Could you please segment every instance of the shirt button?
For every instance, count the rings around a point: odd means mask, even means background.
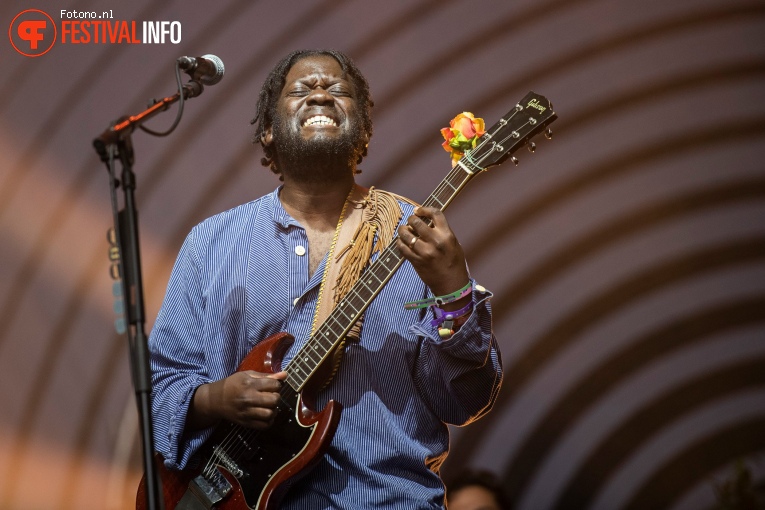
[[[298,245],[300,246],[296,246],[294,250],[295,252],[298,256],[302,256],[305,255],[306,251],[305,247]]]
[[[293,301],[293,306],[296,306],[298,303],[300,298],[295,298]]]

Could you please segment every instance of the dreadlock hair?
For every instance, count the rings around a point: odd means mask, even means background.
[[[292,52],[277,63],[264,82],[260,92],[255,116],[250,123],[256,126],[253,136],[252,143],[260,143],[265,156],[261,160],[262,165],[268,167],[276,174],[281,174],[275,165],[273,149],[264,145],[262,139],[265,130],[272,125],[280,95],[285,84],[286,76],[293,65],[298,61],[304,58],[323,55],[332,57],[339,63],[344,74],[350,77],[354,86],[361,119],[361,126],[367,135],[367,139],[371,138],[373,129],[371,117],[371,111],[374,104],[370,94],[368,83],[365,78],[350,57],[338,51],[332,50],[298,50]],[[361,162],[367,154],[367,148],[364,146],[356,164]]]

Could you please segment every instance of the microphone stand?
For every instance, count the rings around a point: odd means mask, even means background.
[[[94,140],[93,145],[109,171],[114,219],[114,229],[119,252],[119,267],[122,278],[122,295],[126,304],[125,311],[128,321],[127,333],[129,343],[131,374],[136,396],[141,429],[145,484],[146,508],[150,510],[160,510],[164,508],[160,479],[154,459],[153,428],[151,417],[151,376],[149,363],[148,340],[145,330],[145,315],[139,244],[138,221],[135,200],[136,179],[132,169],[134,158],[131,135],[135,128],[179,100],[198,96],[203,90],[202,84],[196,81],[190,81],[177,93],[158,101],[136,115],[121,118]],[[122,210],[117,211],[116,189],[122,186],[124,197]],[[115,178],[114,158],[119,158],[122,168],[121,181]]]

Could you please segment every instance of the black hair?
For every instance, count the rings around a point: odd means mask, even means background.
[[[371,138],[373,130],[371,116],[371,111],[374,104],[371,97],[367,80],[350,57],[338,51],[332,50],[298,50],[292,52],[277,63],[264,82],[261,89],[257,105],[256,116],[252,119],[251,124],[256,125],[252,142],[261,144],[265,155],[261,160],[262,165],[268,167],[276,174],[280,173],[275,165],[272,148],[264,145],[262,137],[266,129],[272,125],[276,110],[277,104],[286,80],[286,76],[294,64],[303,58],[324,55],[333,57],[340,65],[343,72],[350,77],[355,89],[357,103],[360,114],[361,126],[367,135],[367,139]],[[365,146],[356,163],[360,163],[367,154],[367,150]]]
[[[500,508],[504,510],[509,510],[511,507],[510,503],[498,478],[492,472],[481,470],[465,470],[455,476],[447,486],[447,496],[455,493],[463,488],[471,486],[479,486],[484,488],[491,492]]]

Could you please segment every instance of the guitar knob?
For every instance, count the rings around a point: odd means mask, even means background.
[[[545,132],[544,136],[549,140],[552,140],[553,134],[552,130],[548,128]]]
[[[527,146],[529,152],[534,153],[536,149],[536,145],[534,142],[530,142]]]
[[[513,164],[517,166],[519,163],[519,159],[512,155],[511,160],[513,163]]]

